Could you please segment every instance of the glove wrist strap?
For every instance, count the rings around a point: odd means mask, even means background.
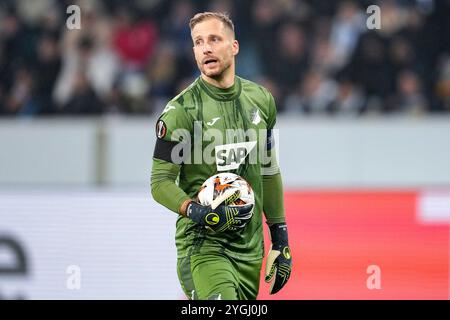
[[[186,216],[195,222],[199,224],[204,225],[204,218],[208,212],[208,207],[202,206],[201,204],[194,202],[196,201],[191,201],[188,205],[186,211]]]
[[[271,238],[272,243],[274,246],[281,245],[279,246],[287,245],[288,241],[288,236],[287,227],[286,223],[277,223],[270,226],[269,227]]]

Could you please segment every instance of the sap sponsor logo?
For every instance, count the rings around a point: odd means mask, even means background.
[[[217,170],[220,171],[234,170],[238,168],[245,160],[255,147],[257,142],[255,141],[248,142],[237,143],[221,145],[215,147],[216,162]]]

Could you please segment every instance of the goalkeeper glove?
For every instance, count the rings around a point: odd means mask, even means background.
[[[275,278],[270,288],[269,294],[274,294],[281,290],[287,282],[290,276],[292,267],[292,259],[290,249],[288,243],[287,225],[284,223],[279,223],[269,226],[272,244],[267,257],[265,275],[265,281],[270,282],[275,275]]]
[[[193,201],[188,204],[186,211],[188,218],[201,225],[216,232],[222,232],[228,230],[233,230],[243,229],[253,215],[253,204],[251,204],[240,206],[231,205],[234,201],[240,197],[240,193],[238,189],[231,194],[225,195],[218,199],[219,203],[215,200],[215,203],[207,206],[202,205]]]

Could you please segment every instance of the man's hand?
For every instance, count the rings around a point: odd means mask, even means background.
[[[292,267],[292,259],[290,249],[288,243],[287,225],[284,223],[280,223],[269,226],[272,244],[266,260],[265,281],[269,282],[275,277],[271,286],[269,293],[274,294],[281,290],[287,282],[290,276]]]
[[[241,196],[238,189],[230,195],[222,200],[222,203],[216,203],[206,206],[200,204],[192,201],[187,205],[186,213],[187,217],[191,219],[200,225],[204,226],[216,232],[223,232],[227,230],[237,230],[245,227],[245,226],[253,215],[253,204],[241,206],[230,205]]]

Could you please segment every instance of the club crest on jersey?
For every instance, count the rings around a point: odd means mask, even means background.
[[[156,128],[156,133],[157,137],[161,139],[165,137],[167,130],[166,125],[163,120],[159,120],[157,123]]]
[[[251,112],[251,122],[256,125],[260,123],[261,122],[261,118],[259,113],[259,109],[258,108],[254,108]]]
[[[256,145],[257,141],[246,142],[229,144],[215,146],[215,151],[217,171],[221,171],[234,170],[238,168],[242,164],[243,164],[246,158],[252,151]]]

